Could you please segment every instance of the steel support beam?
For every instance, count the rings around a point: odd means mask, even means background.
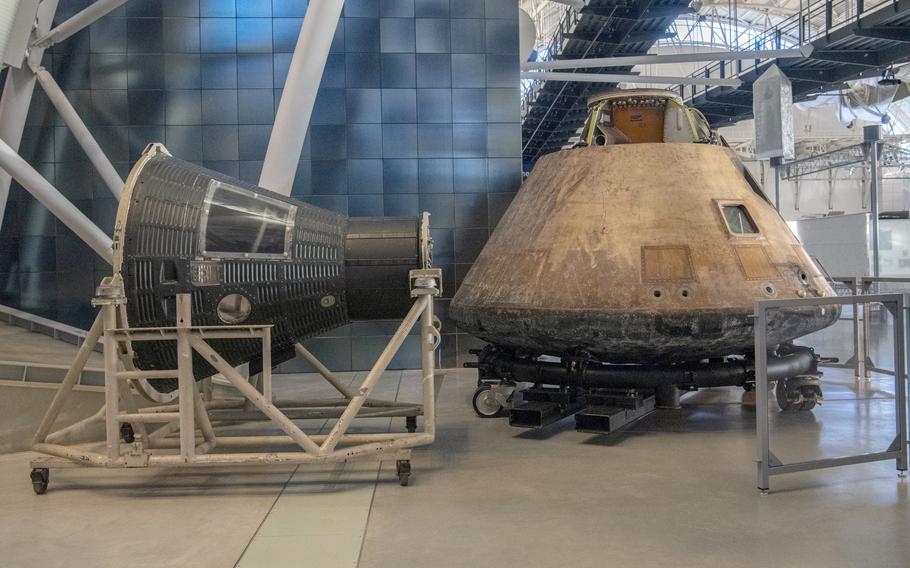
[[[867,28],[860,28],[858,27],[853,29],[853,34],[860,37],[888,40],[906,43],[910,43],[910,35],[906,27],[898,26],[874,26]]]
[[[29,63],[39,64],[45,49],[36,47],[32,49],[25,63],[18,68],[10,68],[7,73],[2,96],[0,96],[0,141],[5,142],[14,152],[18,152],[21,141],[36,80]],[[44,34],[49,29],[57,8],[58,0],[44,0],[38,7],[35,34]],[[10,174],[0,168],[0,226],[2,226],[11,180]]]
[[[123,186],[123,182],[118,173],[106,156],[88,129],[51,75],[42,66],[36,73],[37,79],[55,107],[113,195],[119,200]]]
[[[671,85],[688,84],[737,87],[741,84],[741,80],[733,78],[729,79],[717,78],[687,77],[657,76],[651,76],[616,74],[576,73],[542,72],[520,72],[521,79],[564,81],[570,82],[620,83],[645,84],[664,84]]]
[[[65,40],[114,10],[126,3],[127,0],[98,0],[37,39],[33,45],[45,48]]]
[[[739,60],[785,58],[801,58],[809,56],[812,52],[812,46],[808,44],[802,48],[782,50],[739,51],[653,55],[628,56],[582,59],[568,59],[522,63],[521,70],[542,69],[562,69],[642,65],[647,64],[657,64],[707,62],[730,60]]]
[[[69,201],[52,185],[35,170],[6,143],[0,139],[0,167],[7,172],[14,178],[54,215],[87,244],[108,263],[112,263],[112,239],[101,230]]]
[[[309,3],[291,62],[283,92],[279,104],[265,157],[259,182],[260,186],[284,195],[290,195],[323,72],[345,0],[321,0]]]

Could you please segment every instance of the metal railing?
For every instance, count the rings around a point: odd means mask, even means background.
[[[806,44],[847,25],[854,25],[863,16],[882,7],[893,4],[893,0],[802,0],[798,12],[766,30],[747,44],[740,45],[739,49],[760,51],[791,48]],[[709,64],[693,72],[689,77],[733,77],[756,68],[765,60],[760,58],[752,60],[722,61]],[[711,87],[700,85],[679,85],[680,96],[688,100],[706,92]]]
[[[0,321],[38,333],[78,346],[84,341],[87,331],[14,308],[0,304]]]
[[[781,164],[781,180],[788,180],[796,179],[812,174],[837,168],[847,167],[867,162],[869,158],[868,151],[868,144],[860,143],[832,150],[824,153],[797,159]],[[880,149],[880,163],[882,167],[910,167],[910,151],[898,145],[883,143]]]
[[[774,475],[829,468],[875,461],[894,460],[899,475],[904,478],[908,466],[906,373],[905,366],[907,349],[905,332],[907,319],[906,308],[907,294],[899,293],[777,300],[759,300],[755,302],[755,325],[754,330],[756,407],[757,487],[764,494],[768,493],[770,486],[770,477]],[[894,377],[895,437],[887,449],[873,452],[787,463],[782,462],[770,448],[770,421],[768,409],[770,396],[767,364],[768,348],[768,324],[776,310],[836,305],[845,306],[853,304],[877,304],[888,310],[893,316],[893,372],[887,373]]]

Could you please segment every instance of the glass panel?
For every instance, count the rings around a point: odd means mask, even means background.
[[[748,214],[744,206],[740,205],[722,206],[724,216],[731,232],[735,234],[757,234],[758,231]]]
[[[285,253],[285,237],[291,205],[240,188],[236,188],[215,181],[216,186],[209,199],[204,248],[206,253],[258,254],[275,254],[280,255]]]

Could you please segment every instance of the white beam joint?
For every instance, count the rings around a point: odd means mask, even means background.
[[[108,263],[112,265],[112,239],[100,229],[22,158],[6,143],[0,140],[0,168],[4,169],[53,214],[87,244]]]
[[[45,48],[65,40],[114,10],[125,4],[127,0],[98,0],[54,28],[34,42],[33,45]]]

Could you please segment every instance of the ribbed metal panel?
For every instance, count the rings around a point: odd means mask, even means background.
[[[122,274],[126,284],[128,325],[135,327],[174,326],[177,293],[192,293],[192,318],[195,325],[225,325],[218,314],[218,305],[227,295],[240,294],[250,302],[251,310],[241,324],[272,324],[273,364],[292,358],[294,343],[348,323],[350,319],[403,317],[410,305],[408,271],[422,266],[419,219],[348,219],[328,211],[272,193],[160,153],[149,158],[132,182],[124,227]],[[136,366],[142,369],[172,369],[176,363],[174,342],[138,342],[133,345]],[[254,374],[262,364],[259,340],[222,340],[210,342],[232,366],[249,361]],[[216,372],[202,357],[194,356],[194,373],[199,380]],[[155,380],[155,387],[165,391],[176,389],[176,380]],[[262,217],[259,209],[285,212],[283,217]],[[267,232],[272,240],[267,251],[257,246]],[[229,193],[228,201],[218,202],[218,191]],[[235,249],[214,248],[218,242]],[[213,226],[224,233],[213,236]]]

